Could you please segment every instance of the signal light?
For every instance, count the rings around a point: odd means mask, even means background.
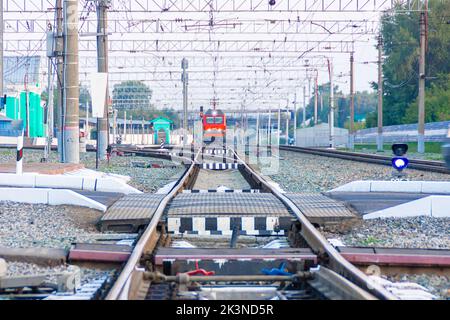
[[[392,148],[393,153],[397,156],[400,157],[407,153],[408,149],[408,145],[404,143],[394,143],[391,148]]]
[[[395,157],[393,158],[392,159],[392,165],[394,168],[395,169],[400,172],[405,169],[408,165],[409,164],[409,160],[405,157]]]
[[[404,143],[394,143],[392,146],[392,150],[395,156],[391,159],[392,166],[397,172],[396,174],[394,171],[393,176],[394,180],[400,179],[403,180],[407,179],[406,178],[406,174],[402,172],[408,166],[409,162],[409,160],[404,155],[407,153],[408,149],[408,145]]]

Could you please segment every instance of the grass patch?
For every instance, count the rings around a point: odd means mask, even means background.
[[[428,153],[434,153],[441,154],[442,150],[441,149],[443,143],[439,142],[425,142],[425,152]],[[377,146],[376,144],[355,144],[355,150],[376,150]],[[408,153],[417,153],[417,142],[411,142],[409,143],[408,144]],[[385,152],[387,152],[391,153],[391,148],[392,144],[384,144],[384,148]]]
[[[366,246],[372,246],[380,243],[381,241],[376,238],[372,236],[368,236],[367,238],[361,241],[361,245]]]

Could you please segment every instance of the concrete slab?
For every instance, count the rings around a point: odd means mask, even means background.
[[[431,216],[436,217],[450,217],[450,196],[431,196]]]
[[[51,189],[48,194],[48,205],[70,205],[86,207],[99,210],[104,212],[107,210],[107,206],[100,203],[80,194],[71,190]]]
[[[93,191],[96,189],[97,180],[96,178],[88,177],[83,177],[83,185],[82,190]]]
[[[18,175],[11,173],[0,173],[0,186],[22,187],[31,187],[31,188],[35,187],[35,174],[28,174]]]
[[[450,182],[442,181],[425,181],[421,182],[422,186],[422,190],[421,191],[422,193],[433,194],[450,194]]]
[[[138,194],[142,193],[142,192],[135,188],[126,184],[126,183],[117,179],[111,178],[107,178],[103,179],[97,179],[96,191],[109,192],[120,192],[126,194]]]
[[[361,216],[377,211],[383,210],[429,196],[430,195],[419,193],[415,193],[381,192],[383,193],[375,192],[329,192],[325,194],[334,199],[340,200],[353,209]]]
[[[377,218],[383,218],[394,217],[401,218],[405,217],[422,216],[445,217],[450,217],[450,196],[429,196],[413,201],[409,202],[396,206],[364,215],[363,218],[365,220]]]
[[[329,191],[331,192],[370,192],[371,188],[371,181],[355,181],[348,183],[332,190]]]
[[[405,217],[424,216],[431,216],[431,200],[429,196],[424,198],[420,199],[389,208],[371,213],[363,216],[364,221],[365,220],[379,218],[397,217],[401,218]]]
[[[48,195],[49,189],[22,188],[0,188],[0,201],[7,201],[23,203],[38,204],[48,204]]]
[[[44,188],[72,189],[83,189],[83,178],[81,177],[70,176],[58,175],[36,175],[36,182],[35,187]]]
[[[411,181],[371,181],[371,187],[370,192],[403,192],[420,193],[422,190],[422,186],[421,182]]]
[[[331,190],[327,192],[386,192],[409,193],[438,194],[450,194],[450,182],[444,181],[372,181],[368,180],[366,181],[354,181]]]
[[[5,260],[1,258],[0,259],[0,277],[2,277],[6,275],[7,271],[7,264]]]

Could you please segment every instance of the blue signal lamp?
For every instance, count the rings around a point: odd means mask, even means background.
[[[392,163],[393,168],[400,172],[405,169],[408,165],[409,164],[409,160],[405,157],[393,157],[391,161]]]

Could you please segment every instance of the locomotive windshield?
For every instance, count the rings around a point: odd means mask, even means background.
[[[222,124],[223,123],[223,119],[220,117],[215,117],[215,123],[218,124]]]
[[[206,123],[209,124],[214,124],[214,117],[206,117]]]

